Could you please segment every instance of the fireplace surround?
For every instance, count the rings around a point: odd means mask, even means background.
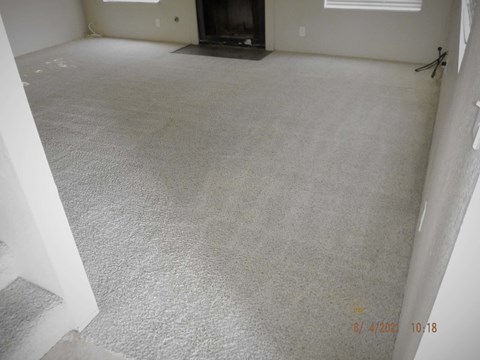
[[[217,44],[241,46],[249,46],[265,48],[265,0],[196,0],[199,36],[199,40],[200,44]]]

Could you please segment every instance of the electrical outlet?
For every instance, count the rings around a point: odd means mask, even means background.
[[[428,202],[426,200],[424,203],[423,209],[421,213],[421,216],[419,220],[418,228],[418,232],[421,232],[422,230],[425,218],[426,215]]]
[[[160,26],[160,19],[156,18],[158,19],[155,19],[155,27],[159,28]]]
[[[299,37],[306,37],[306,28],[305,26],[301,26],[300,28],[299,26]]]
[[[480,149],[480,101],[476,101],[476,105],[479,109],[477,112],[473,129],[473,140],[474,138],[473,144],[473,148],[474,150],[478,150]]]

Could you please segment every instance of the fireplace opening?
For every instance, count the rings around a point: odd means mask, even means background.
[[[199,39],[201,44],[217,44],[265,48],[265,5],[264,0],[197,0],[197,12],[199,31]]]

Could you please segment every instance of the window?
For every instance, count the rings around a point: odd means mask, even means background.
[[[150,3],[155,4],[153,3],[158,3],[162,0],[103,0],[103,2],[141,2]]]
[[[344,9],[378,10],[399,11],[404,11],[409,12],[420,11],[422,7],[423,0],[325,0],[325,8]]]
[[[461,24],[459,46],[459,57],[458,72],[460,70],[463,60],[464,53],[467,45],[470,34],[471,27],[473,23],[474,14],[477,0],[462,0],[461,20]]]

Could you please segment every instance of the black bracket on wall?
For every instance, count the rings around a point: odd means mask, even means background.
[[[419,68],[415,69],[415,72],[418,72],[426,70],[431,68],[435,68],[434,69],[432,73],[431,78],[434,78],[437,72],[438,67],[441,66],[443,67],[447,65],[447,63],[445,60],[448,54],[448,52],[446,51],[442,53],[442,47],[438,47],[438,58],[430,63]]]

